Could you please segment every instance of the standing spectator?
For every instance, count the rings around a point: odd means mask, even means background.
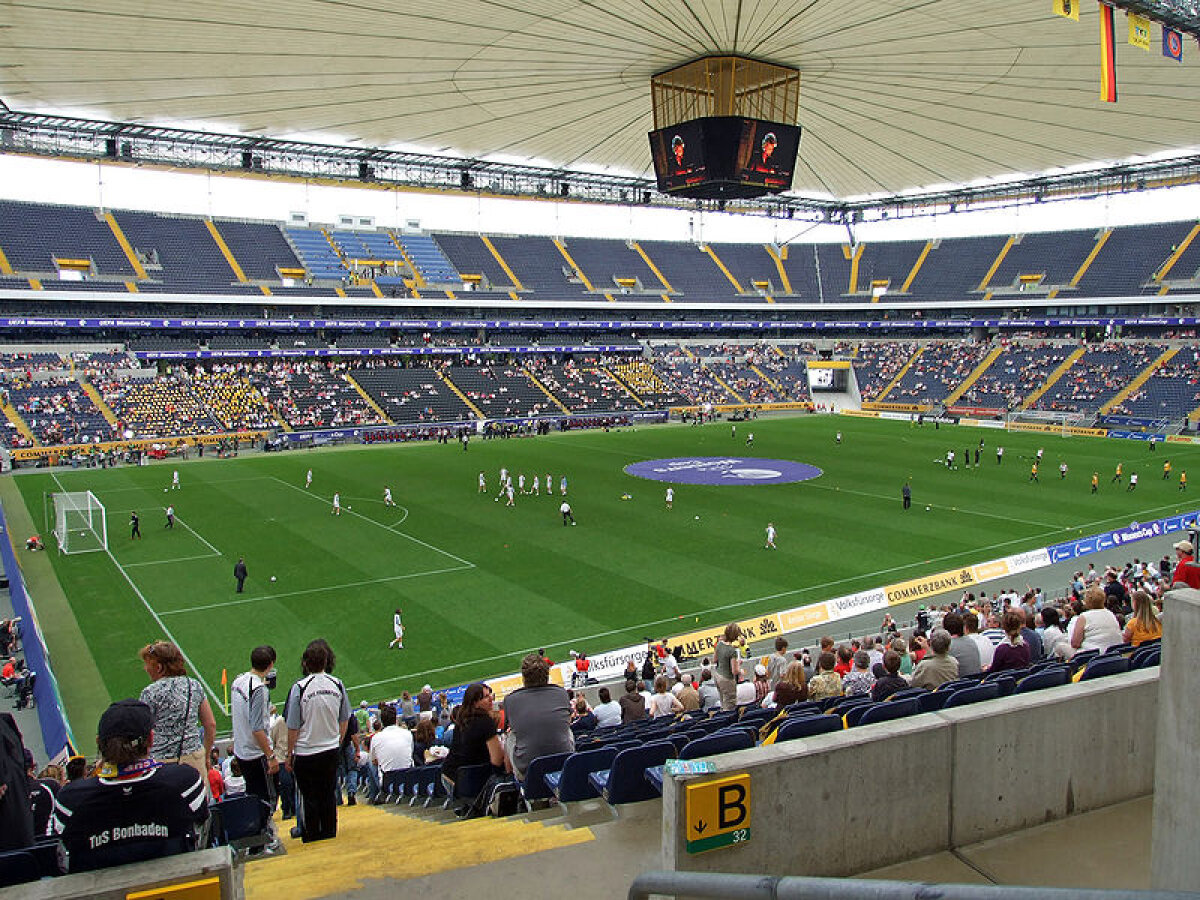
[[[336,799],[339,746],[346,732],[350,711],[349,701],[343,684],[331,674],[335,664],[334,653],[324,639],[316,639],[307,646],[302,657],[302,677],[292,686],[285,708],[285,717],[288,727],[288,766],[294,774],[299,796],[299,835],[305,843],[336,837],[337,825]]]
[[[529,763],[541,756],[574,751],[574,738],[570,727],[571,711],[567,693],[561,686],[549,684],[549,667],[543,657],[537,654],[528,654],[521,664],[522,687],[506,696],[504,703],[505,719],[509,728],[507,748],[511,768],[518,780],[523,779]]]
[[[381,787],[373,803],[377,804],[394,799],[399,802],[401,787],[399,780],[402,772],[414,765],[414,736],[408,729],[397,724],[396,710],[389,704],[381,704],[378,717],[383,728],[371,738],[370,760],[378,766],[381,778]]]
[[[250,670],[235,678],[230,688],[230,712],[233,736],[233,750],[248,792],[274,807],[276,797],[274,784],[279,764],[271,744],[271,727],[269,690],[275,679],[273,669],[276,658],[274,647],[262,645],[253,649],[250,655]]]
[[[915,668],[910,684],[914,687],[924,687],[934,690],[942,684],[958,679],[958,663],[949,653],[951,638],[949,632],[942,628],[933,631],[929,639],[930,654],[926,655]]]
[[[755,702],[761,704],[771,690],[767,678],[767,667],[760,663],[755,666],[755,677],[753,683],[755,694]]]
[[[176,762],[190,766],[204,780],[207,775],[207,763],[215,738],[216,729],[215,720],[203,688],[198,681],[185,675],[184,659],[178,647],[168,641],[157,641],[144,647],[140,652],[144,668],[152,683],[141,691],[141,699],[153,712],[154,739],[150,755],[159,762]]]
[[[776,652],[768,659],[767,668],[767,680],[769,689],[773,691],[789,665],[789,659],[787,655],[788,641],[782,637],[777,637],[774,644]]]
[[[277,707],[273,703],[269,708],[269,736],[273,755],[276,761],[276,768],[273,788],[279,799],[282,820],[287,820],[295,817],[295,784],[293,774],[286,766],[287,757],[288,731],[285,719],[278,714]]]
[[[720,704],[723,711],[733,710],[737,707],[736,694],[738,680],[742,673],[740,652],[736,643],[741,635],[740,626],[736,623],[730,623],[725,627],[722,638],[717,641],[715,649],[715,681],[720,697]]]
[[[188,852],[197,845],[197,829],[208,819],[205,782],[192,767],[173,764],[158,765],[150,755],[155,715],[147,704],[134,700],[123,700],[111,705],[99,719],[97,742],[104,765],[98,777],[82,778],[63,787],[57,795],[52,825],[54,832],[62,838],[69,872],[87,871]]]

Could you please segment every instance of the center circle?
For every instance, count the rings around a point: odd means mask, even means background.
[[[626,473],[640,478],[671,483],[727,486],[732,485],[740,486],[794,483],[809,480],[823,474],[822,470],[814,466],[794,461],[748,457],[723,456],[719,457],[688,457],[661,459],[633,463],[623,468]]]

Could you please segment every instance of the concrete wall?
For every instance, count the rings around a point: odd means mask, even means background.
[[[1162,675],[1163,679],[1158,722],[1158,754],[1153,819],[1152,856],[1152,888],[1159,890],[1195,890],[1200,881],[1200,856],[1197,852],[1200,829],[1197,807],[1200,796],[1200,755],[1197,751],[1197,741],[1200,736],[1200,709],[1195,701],[1200,687],[1200,672],[1191,658],[1200,642],[1200,591],[1182,588],[1167,593],[1164,598],[1164,613],[1170,626],[1164,630]]]
[[[686,852],[684,780],[667,779],[663,796],[663,860],[665,869],[776,875],[843,876],[1008,833],[1014,830],[1153,792],[1158,683],[1158,670],[1145,670],[988,703],[717,757],[718,777],[747,771],[751,776],[750,841],[692,856]]]
[[[233,867],[229,847],[182,854],[162,859],[48,879],[0,891],[0,896],[23,900],[124,900],[130,892],[157,889],[214,877],[220,878],[220,900],[240,900],[244,895],[242,884],[242,871]]]

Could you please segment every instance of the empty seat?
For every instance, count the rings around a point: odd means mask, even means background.
[[[987,684],[981,684],[971,687],[961,688],[953,691],[941,709],[949,709],[987,700],[995,699],[1000,696],[999,686],[995,681]]]
[[[676,754],[675,746],[669,741],[661,740],[626,749],[618,753],[609,769],[594,772],[589,775],[589,782],[611,806],[651,799],[660,795],[659,791],[644,777],[647,768],[663,765],[667,759],[673,758]]]
[[[919,713],[918,698],[909,698],[891,702],[886,702],[873,705],[866,710],[858,721],[858,725],[861,726],[894,720]]]
[[[817,715],[795,718],[789,718],[779,727],[775,743],[839,731],[844,727],[841,718],[833,715]]]

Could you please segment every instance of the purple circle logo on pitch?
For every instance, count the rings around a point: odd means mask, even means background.
[[[784,460],[738,457],[685,457],[645,461],[631,464],[623,469],[627,474],[646,479],[681,484],[722,485],[759,485],[793,483],[815,478],[824,473],[815,466]]]

